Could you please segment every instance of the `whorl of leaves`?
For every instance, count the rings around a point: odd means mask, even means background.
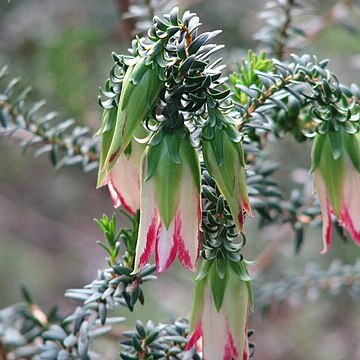
[[[187,337],[189,333],[189,325],[187,320],[183,319],[178,319],[172,324],[160,324],[156,327],[151,320],[144,325],[141,321],[137,321],[134,330],[127,331],[123,333],[126,339],[121,344],[122,350],[120,354],[121,359],[126,360],[130,360],[139,359],[140,353],[143,359],[179,359],[200,360],[201,357],[194,348],[189,351],[184,352],[187,344]]]
[[[2,358],[7,359],[31,359],[37,354],[41,353],[39,346],[39,338],[41,343],[43,342],[42,337],[52,324],[57,324],[61,322],[63,317],[59,313],[57,306],[44,313],[36,303],[27,289],[23,286],[22,291],[24,301],[16,303],[6,308],[0,310],[0,345]]]
[[[122,86],[122,82],[126,71],[128,67],[125,62],[123,56],[120,56],[113,52],[112,55],[114,62],[113,66],[111,70],[108,78],[105,83],[104,89],[100,88],[100,95],[98,96],[98,100],[101,107],[105,109],[110,109],[119,105],[119,100],[121,92]]]
[[[275,221],[282,212],[280,200],[282,196],[282,192],[272,177],[272,176],[278,169],[278,165],[272,162],[262,160],[260,156],[255,155],[253,162],[249,163],[247,170],[247,187],[252,210],[257,212],[260,217],[260,225],[262,226]]]
[[[141,321],[136,321],[135,329],[124,333],[126,339],[121,344],[123,350],[120,354],[121,359],[126,360],[136,360],[140,359],[148,360],[152,359],[191,360],[202,360],[202,355],[194,347],[186,351],[186,346],[188,341],[187,337],[189,333],[189,322],[185,319],[179,318],[172,324],[160,324],[156,327],[151,320],[144,325]],[[250,355],[251,360],[255,349],[255,344],[249,341]],[[249,339],[254,334],[254,330],[247,330]]]
[[[238,231],[233,220],[231,213],[226,201],[216,186],[215,181],[210,175],[204,167],[202,173],[202,186],[203,208],[202,213],[203,217],[202,226],[204,230],[204,240],[202,252],[202,257],[208,260],[212,260],[221,261],[227,258],[235,262],[240,262],[243,258],[241,251],[246,241],[245,236]],[[236,241],[240,235],[242,239],[241,243]]]
[[[171,12],[160,17],[154,16],[152,24],[146,37],[134,40],[128,56],[113,54],[114,64],[99,100],[102,107],[109,108],[117,106],[121,89],[121,83],[129,63],[136,57],[147,57],[147,61],[154,61],[164,72],[161,76],[165,86],[160,96],[160,103],[153,109],[152,117],[157,120],[159,125],[174,128],[181,128],[186,120],[193,121],[188,125],[203,126],[206,116],[200,117],[206,110],[206,105],[216,106],[229,95],[229,90],[222,87],[225,80],[222,76],[221,72],[225,66],[220,64],[221,59],[217,59],[214,63],[210,63],[209,57],[224,46],[212,44],[211,40],[221,32],[218,31],[198,33],[198,29],[201,24],[197,15],[187,10],[181,17],[178,8],[173,8]]]

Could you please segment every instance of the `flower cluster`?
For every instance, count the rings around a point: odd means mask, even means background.
[[[114,86],[107,84],[108,91],[102,93],[109,96],[109,100],[102,102],[104,109],[101,127],[98,133],[103,138],[98,179],[98,187],[107,185],[115,207],[121,206],[133,215],[140,209],[140,223],[136,249],[134,273],[147,264],[154,253],[158,272],[167,270],[177,257],[186,269],[195,270],[200,248],[201,220],[202,222],[200,159],[204,159],[205,165],[228,204],[238,231],[242,230],[244,223],[244,211],[251,213],[246,187],[245,164],[241,133],[236,129],[236,122],[222,106],[230,91],[217,88],[223,83],[221,76],[222,66],[218,66],[218,61],[210,65],[208,57],[221,46],[207,43],[219,32],[197,34],[199,22],[195,14],[186,11],[180,19],[176,8],[162,19],[156,17],[147,39],[133,42],[132,56],[116,57],[118,69],[112,71],[111,78]]]
[[[245,213],[252,215],[246,186],[245,159],[242,142],[243,137],[236,127],[236,121],[231,115],[231,104],[226,100],[230,91],[224,88],[219,61],[209,64],[209,56],[221,46],[207,43],[219,32],[198,34],[199,21],[195,14],[186,11],[181,19],[176,8],[162,19],[155,17],[147,39],[133,42],[132,57],[115,57],[117,69],[113,70],[104,95],[110,99],[101,102],[104,108],[102,123],[98,134],[102,136],[98,186],[107,185],[115,207],[121,206],[134,216],[140,209],[140,216],[133,270],[134,275],[147,265],[154,253],[158,272],[166,271],[177,257],[184,268],[195,271],[201,247],[209,250],[201,253],[205,259],[196,281],[196,295],[192,325],[193,332],[188,345],[189,350],[202,338],[202,349],[206,359],[217,359],[248,358],[247,333],[247,318],[251,293],[249,279],[241,254],[242,242],[236,243],[245,223]],[[215,194],[213,199],[202,200],[202,187],[201,162],[208,175],[205,184],[213,184],[212,190],[206,185],[207,190]],[[217,218],[215,227],[211,224],[213,216]],[[213,327],[214,320],[219,326]]]

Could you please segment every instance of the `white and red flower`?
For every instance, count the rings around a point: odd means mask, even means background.
[[[212,270],[210,270],[209,275],[203,279],[197,281],[191,321],[190,337],[187,345],[187,349],[191,349],[195,345],[203,354],[203,360],[249,360],[249,346],[247,334],[247,320],[249,309],[249,290],[244,281],[237,278],[231,270],[228,271],[225,280],[226,284],[220,309],[219,310],[214,299],[214,290],[209,283],[210,274]]]
[[[323,233],[323,248],[322,253],[327,252],[332,240],[332,216],[336,216],[341,226],[348,231],[355,243],[360,246],[360,144],[359,135],[348,134],[340,130],[335,133],[330,133],[323,135],[317,135],[313,145],[312,156],[312,166],[311,170],[314,180],[314,188],[319,198],[321,208],[323,224],[322,235]]]
[[[198,155],[195,149],[191,146],[187,137],[183,138],[176,134],[166,134],[160,143],[154,146],[149,146],[143,159],[140,206],[140,220],[134,271],[136,271],[146,265],[154,252],[158,272],[166,271],[177,257],[185,268],[194,270],[197,262],[199,251],[199,231],[201,223],[200,182],[200,171]]]
[[[209,111],[209,118],[214,117],[213,123],[217,121],[221,124],[217,127],[206,126],[202,132],[202,149],[205,165],[210,174],[214,179],[221,193],[227,202],[231,212],[234,222],[240,232],[242,230],[245,222],[244,212],[252,216],[251,208],[247,191],[244,152],[240,134],[232,123],[231,117],[227,120],[218,108],[214,110]]]
[[[115,207],[121,206],[130,213],[134,215],[139,208],[140,198],[140,183],[139,179],[140,167],[140,160],[145,147],[134,140],[138,132],[143,133],[142,123],[149,118],[152,110],[159,100],[159,95],[163,85],[161,78],[162,69],[154,62],[145,57],[136,57],[130,61],[121,84],[122,88],[118,105],[104,109],[100,128],[97,135],[101,135],[101,150],[98,175],[97,188],[107,184]]]

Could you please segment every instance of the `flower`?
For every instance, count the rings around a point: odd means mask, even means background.
[[[316,136],[312,151],[312,166],[310,170],[313,174],[315,191],[318,195],[320,203],[323,222],[323,248],[322,253],[327,252],[332,240],[332,214],[337,217],[341,226],[348,231],[355,243],[360,246],[360,140],[359,135],[346,133],[345,131],[339,130]]]
[[[197,151],[191,146],[188,135],[184,136],[176,132],[164,134],[160,143],[148,147],[143,159],[143,165],[141,178],[140,201],[140,220],[136,252],[134,272],[148,263],[151,256],[155,251],[156,266],[159,272],[167,270],[177,256],[184,267],[191,270],[195,268],[199,250],[199,231],[201,223],[200,185],[201,185],[199,161]]]
[[[213,127],[208,125],[201,134],[203,139],[202,148],[205,165],[211,176],[213,176],[218,187],[228,204],[235,223],[240,232],[244,225],[244,211],[252,216],[247,190],[243,147],[239,133],[231,123],[221,114],[220,110],[209,111],[209,117],[214,111],[216,119],[222,119],[217,121],[218,125]]]
[[[216,271],[216,267],[215,262],[204,261],[202,265],[202,269],[196,281],[195,295],[190,326],[190,336],[187,346],[187,350],[196,345],[201,338],[201,347],[204,360],[249,360],[249,345],[247,335],[247,320],[251,295],[250,296],[249,282],[244,281],[239,278],[232,269],[228,268],[224,279],[220,280]]]

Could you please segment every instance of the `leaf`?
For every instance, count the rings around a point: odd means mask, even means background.
[[[238,278],[239,280],[247,282],[251,281],[251,277],[249,275],[248,271],[244,262],[242,261],[241,261],[237,263],[231,262],[229,262],[229,264],[232,270]]]
[[[219,256],[216,259],[216,269],[220,279],[223,280],[225,277],[227,269],[227,260],[225,257]]]
[[[215,306],[218,312],[220,311],[222,304],[225,292],[226,285],[227,283],[226,278],[225,276],[222,280],[220,277],[216,269],[215,265],[214,263],[209,273],[209,282],[211,290],[213,295]]]

